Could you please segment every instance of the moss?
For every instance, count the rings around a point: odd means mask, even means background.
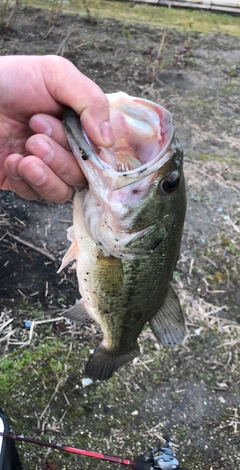
[[[185,437],[188,433],[188,431],[185,427],[181,426],[180,425],[177,429],[177,431],[179,435],[181,438]]]
[[[181,398],[176,392],[173,392],[172,395],[172,399],[177,402],[178,402],[182,399]]]

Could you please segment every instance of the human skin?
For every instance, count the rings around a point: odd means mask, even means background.
[[[67,59],[57,56],[44,56],[0,56],[0,189],[13,191],[25,199],[33,200],[42,197],[50,201],[59,203],[67,201],[73,195],[73,187],[81,187],[85,185],[85,179],[70,149],[62,127],[61,120],[66,105],[70,106],[81,116],[81,120],[86,132],[92,141],[97,145],[108,147],[114,144],[114,139],[109,121],[109,107],[107,99],[102,91],[97,85],[84,75]]]

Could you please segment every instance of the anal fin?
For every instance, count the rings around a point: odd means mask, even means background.
[[[86,375],[91,378],[95,380],[101,380],[101,381],[110,379],[115,371],[126,363],[132,360],[137,356],[139,356],[140,352],[137,344],[132,350],[125,353],[119,354],[115,354],[109,351],[104,347],[100,345],[90,358],[86,366],[85,371]]]
[[[177,295],[170,285],[167,296],[163,305],[151,319],[149,323],[151,328],[159,343],[165,346],[174,346],[182,342],[186,334],[185,324],[184,317],[179,300]]]

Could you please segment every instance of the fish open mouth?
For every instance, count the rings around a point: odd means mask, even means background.
[[[148,100],[133,97],[121,92],[106,95],[110,105],[110,121],[116,141],[113,147],[109,148],[95,146],[89,139],[81,125],[79,117],[73,110],[68,109],[63,119],[63,124],[72,150],[90,185],[93,176],[105,182],[111,190],[116,190],[140,180],[151,174],[165,164],[171,157],[174,138],[174,129],[172,116],[165,108]]]
[[[152,163],[152,162],[166,152],[166,148],[172,140],[173,134],[173,124],[171,115],[166,109],[153,102],[138,98],[131,97],[124,93],[120,92],[107,95],[110,105],[110,121],[116,140],[114,146],[110,149],[100,147],[97,153],[101,161],[111,166],[115,171],[122,172],[128,172],[137,170],[141,167]]]

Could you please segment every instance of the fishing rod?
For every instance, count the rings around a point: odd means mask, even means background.
[[[0,470],[11,469],[11,466],[6,467],[6,463],[1,466],[1,462],[5,462],[8,458],[6,449],[7,449],[6,442],[10,440],[13,441],[18,441],[25,442],[62,451],[64,451],[77,454],[125,465],[130,466],[135,470],[152,470],[156,469],[161,470],[185,470],[181,468],[174,452],[171,448],[172,444],[169,438],[165,438],[167,444],[154,448],[151,452],[150,456],[146,457],[143,455],[138,456],[135,460],[130,460],[118,457],[95,452],[62,445],[44,441],[37,439],[15,434],[9,430],[6,418],[1,412],[0,415]],[[19,470],[23,470],[19,460]],[[7,452],[12,455],[12,450]],[[13,450],[17,453],[16,449]]]
[[[53,443],[40,440],[15,434],[11,432],[0,432],[0,436],[10,439],[29,443],[41,446],[55,449],[78,454],[95,458],[108,461],[126,465],[134,467],[135,463],[134,461],[129,460],[118,457],[110,456],[92,451],[89,451],[76,448]]]

